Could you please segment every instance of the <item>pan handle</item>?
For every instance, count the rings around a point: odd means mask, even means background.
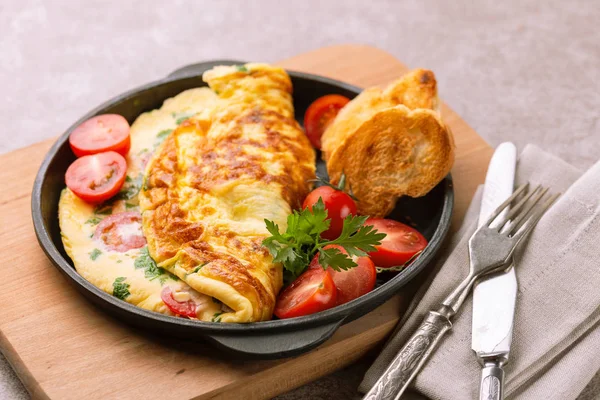
[[[265,359],[276,359],[296,356],[311,350],[324,342],[331,337],[343,322],[343,319],[325,325],[321,325],[298,331],[293,330],[280,332],[272,334],[250,333],[242,335],[228,334],[212,334],[208,335],[208,339],[215,343],[216,345],[243,357],[247,357]]]
[[[245,61],[233,60],[213,60],[215,61],[210,61],[191,64],[184,66],[172,72],[168,76],[168,78],[177,78],[177,79],[189,77],[202,75],[205,71],[209,70],[216,66],[223,65],[232,65],[245,64]]]

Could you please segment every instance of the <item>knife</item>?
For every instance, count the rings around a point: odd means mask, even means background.
[[[472,325],[472,347],[483,367],[480,385],[480,400],[498,400],[503,399],[503,392],[504,372],[502,367],[508,360],[512,338],[513,322],[517,290],[517,281],[515,271],[511,261],[506,271],[481,279],[474,288]],[[513,193],[516,163],[516,148],[513,143],[505,142],[498,146],[490,162],[486,176],[479,216],[479,225],[483,224],[497,207]]]

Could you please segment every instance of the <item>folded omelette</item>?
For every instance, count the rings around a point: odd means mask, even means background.
[[[282,285],[282,266],[272,262],[272,257],[260,244],[268,234],[263,219],[272,220],[285,229],[288,214],[299,206],[310,189],[309,180],[315,177],[315,153],[294,117],[291,80],[284,70],[261,64],[248,64],[244,66],[217,67],[202,76],[210,87],[189,90],[165,102],[161,109],[140,115],[131,128],[132,147],[127,158],[127,182],[117,197],[98,207],[85,203],[67,189],[63,191],[59,205],[59,219],[64,246],[78,272],[97,287],[127,302],[157,312],[174,315],[161,299],[167,289],[175,301],[194,304],[198,320],[218,322],[251,322],[271,319],[276,297]],[[104,233],[115,221],[128,221],[118,226],[119,240],[128,242],[130,249],[120,248]]]
[[[248,64],[244,66],[220,66],[206,72],[203,78],[218,97],[215,104],[185,121],[169,136],[148,165],[140,198],[143,232],[148,242],[149,253],[158,265],[179,278],[196,291],[219,300],[226,306],[219,317],[221,322],[247,322],[271,319],[277,295],[282,285],[282,266],[273,263],[270,254],[260,243],[269,235],[263,219],[268,219],[284,227],[288,216],[294,208],[299,208],[310,187],[309,180],[315,178],[315,152],[294,117],[291,80],[283,69],[261,64]]]

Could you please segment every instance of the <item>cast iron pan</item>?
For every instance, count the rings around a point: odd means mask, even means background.
[[[429,241],[428,247],[410,266],[398,274],[380,278],[376,288],[370,293],[344,305],[316,314],[297,318],[245,324],[234,324],[201,322],[167,316],[142,309],[120,300],[100,290],[79,275],[64,250],[61,240],[57,214],[60,192],[65,187],[64,176],[67,168],[75,158],[68,144],[68,137],[72,130],[86,119],[98,114],[113,113],[123,115],[131,124],[139,114],[160,107],[164,100],[188,89],[206,85],[201,78],[202,73],[216,65],[243,64],[241,61],[219,60],[191,65],[175,71],[165,79],[142,86],[114,98],[86,114],[63,134],[46,155],[35,180],[32,196],[32,213],[35,230],[39,243],[52,262],[87,299],[121,320],[147,331],[186,338],[204,338],[239,355],[265,359],[289,357],[309,351],[330,338],[340,325],[347,323],[371,311],[393,296],[431,262],[449,228],[453,204],[453,193],[451,175],[447,177],[426,196],[416,199],[401,199],[390,218],[414,223]],[[297,118],[301,123],[306,109],[311,102],[320,96],[334,93],[354,98],[362,89],[338,81],[300,72],[289,71],[294,86],[294,104]],[[323,163],[318,163],[319,176],[324,176],[326,172]]]

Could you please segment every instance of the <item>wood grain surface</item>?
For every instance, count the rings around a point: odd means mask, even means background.
[[[71,399],[94,399],[117,398],[140,399],[267,399],[339,369],[353,362],[386,337],[398,320],[401,306],[399,297],[395,297],[371,313],[339,329],[331,339],[314,351],[296,358],[276,361],[237,361],[222,355],[203,342],[173,341],[145,333],[118,322],[90,304],[74,290],[46,258],[35,237],[30,214],[30,196],[35,174],[46,152],[52,144],[52,139],[0,156],[0,163],[6,167],[0,170],[0,258],[3,278],[0,283],[0,348],[34,398]],[[368,46],[346,45],[320,49],[280,62],[286,68],[323,75],[364,87],[384,84],[398,77],[408,69],[386,52]],[[477,186],[482,182],[492,150],[460,117],[444,105],[442,109],[443,117],[454,133],[457,149],[453,173],[456,197],[453,225],[456,229]]]

